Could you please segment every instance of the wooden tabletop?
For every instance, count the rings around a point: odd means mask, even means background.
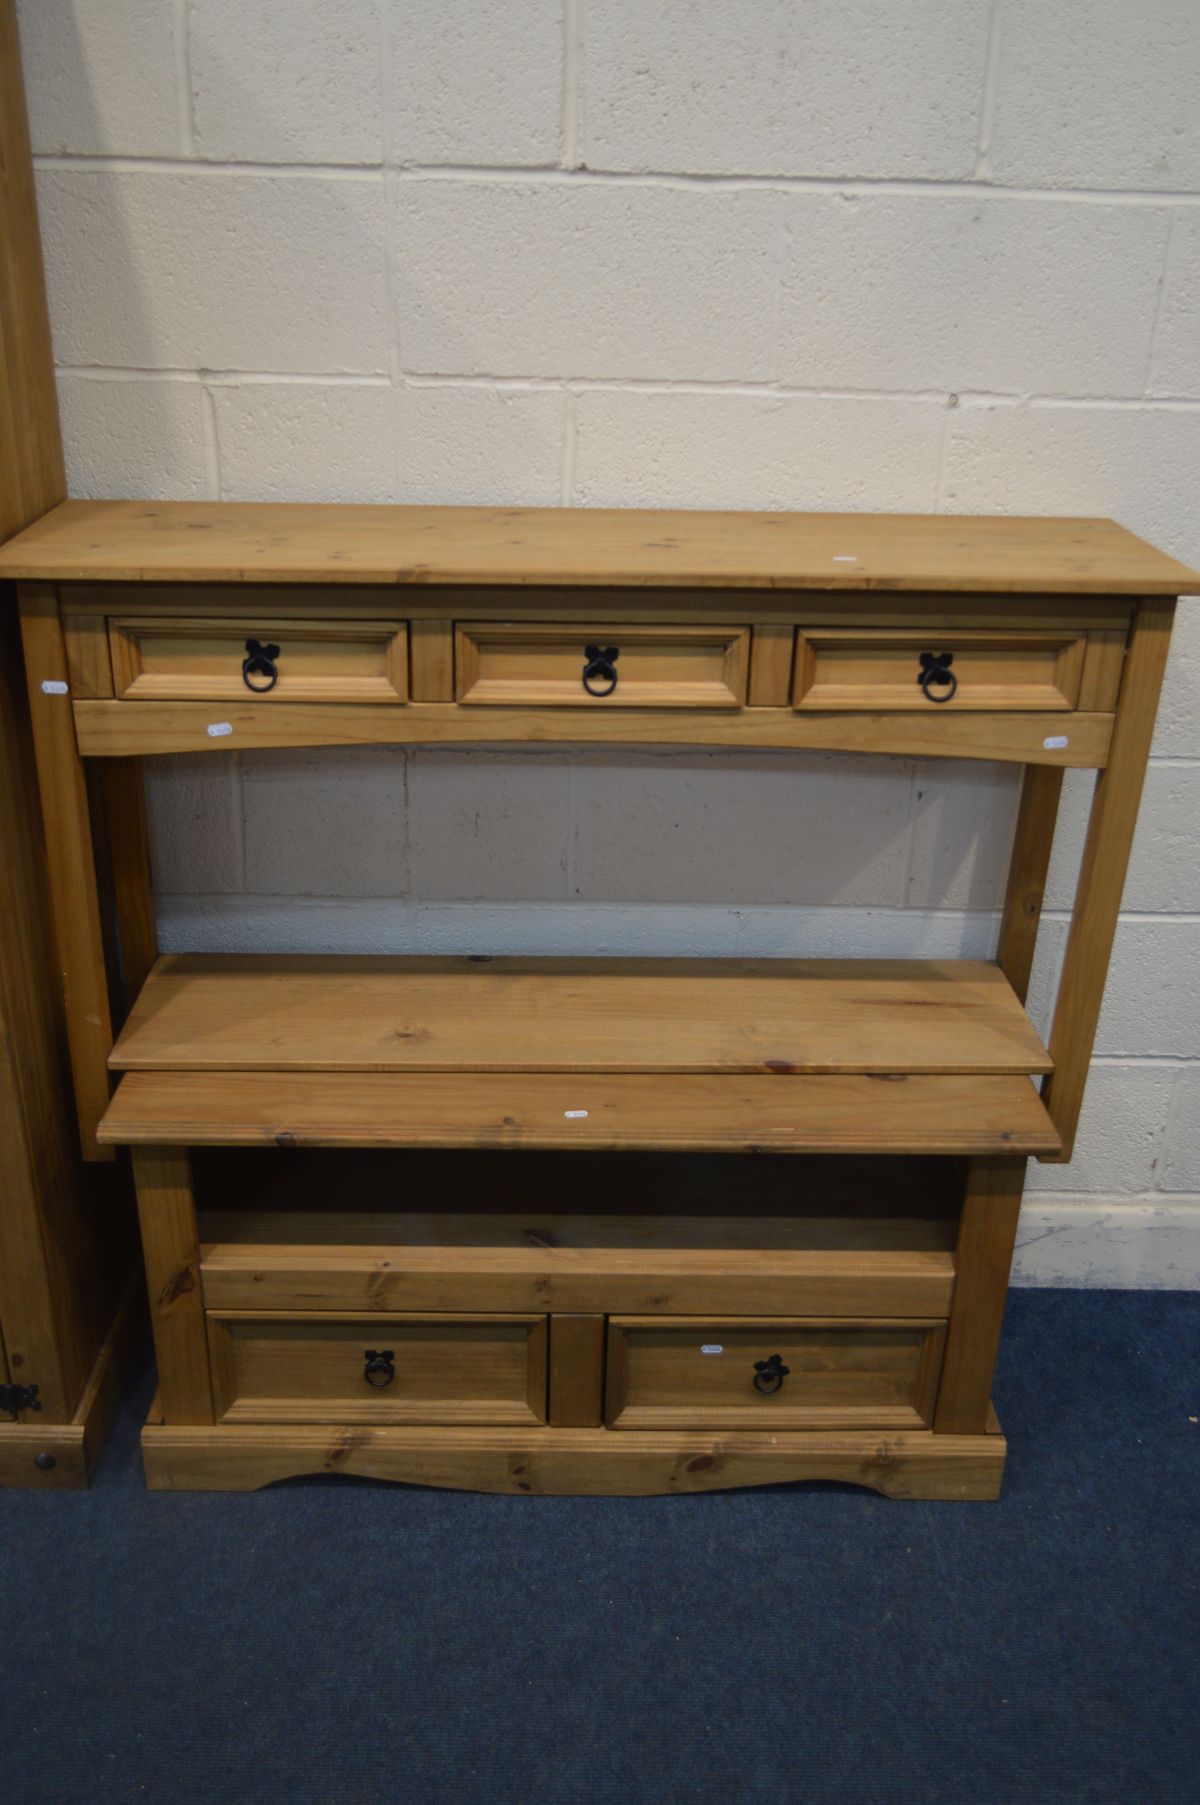
[[[92,581],[260,583],[598,585],[631,587],[935,591],[1010,593],[1175,595],[1200,588],[1200,576],[1109,519],[620,510],[458,508],[316,504],[72,501],[60,505],[0,549],[0,578]]]

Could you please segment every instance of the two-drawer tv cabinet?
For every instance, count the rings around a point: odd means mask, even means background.
[[[17,579],[58,943],[84,1152],[132,1148],[161,1386],[143,1437],[151,1486],[241,1489],[316,1471],[518,1493],[662,1493],[800,1479],[853,1480],[899,1497],[988,1498],[998,1493],[1006,1448],[989,1400],[1027,1158],[1067,1159],[1078,1120],[1177,598],[1200,578],[1109,521],[77,502],[58,507],[0,551],[0,575]],[[818,749],[1021,764],[1023,787],[994,959],[951,961],[158,956],[138,760],[144,755],[291,747],[529,743]],[[1064,768],[1098,773],[1048,1050],[1024,1010]]]

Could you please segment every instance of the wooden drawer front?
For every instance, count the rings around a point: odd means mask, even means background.
[[[803,627],[798,630],[792,692],[793,707],[804,710],[852,710],[1065,711],[1077,707],[1088,635],[1078,630],[995,632],[976,630]]]
[[[742,707],[746,700],[750,628],[673,625],[547,625],[540,623],[466,622],[455,625],[456,700],[473,705],[613,708],[636,707],[709,709]]]
[[[546,1318],[540,1315],[356,1314],[344,1317],[210,1313],[208,1319],[216,1414],[218,1421],[387,1423],[420,1425],[533,1424],[546,1421]]]
[[[933,1319],[883,1320],[611,1317],[609,1325],[605,1417],[610,1428],[714,1429],[724,1427],[927,1427],[931,1421],[944,1337],[944,1323]],[[777,1384],[779,1366],[789,1369]]]
[[[408,698],[407,628],[397,621],[335,621],[263,619],[248,611],[243,620],[159,617],[111,619],[109,625],[115,695],[120,699],[276,701],[398,703]],[[262,649],[257,664],[250,642]]]

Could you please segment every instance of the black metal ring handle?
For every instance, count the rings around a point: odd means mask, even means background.
[[[770,1394],[778,1392],[790,1371],[779,1354],[773,1354],[766,1359],[754,1362],[755,1374],[753,1382],[755,1389],[761,1393]]]
[[[366,1350],[364,1358],[364,1377],[367,1383],[378,1389],[388,1386],[395,1379],[394,1350]]]
[[[925,650],[919,654],[920,669],[917,680],[926,698],[936,704],[944,704],[953,698],[958,686],[958,678],[950,669],[954,656],[952,652],[944,652],[936,655]],[[933,694],[930,687],[934,684],[946,685],[945,693]]]
[[[242,666],[243,681],[248,689],[257,694],[267,693],[276,686],[279,674],[275,662],[280,657],[281,647],[276,644],[263,644],[250,637],[245,643],[246,656]],[[251,678],[256,675],[263,676],[268,680],[261,683],[252,682]]]
[[[615,666],[619,656],[619,648],[587,645],[585,649],[585,664],[582,676],[583,687],[591,696],[602,697],[611,695],[617,687],[618,677]]]

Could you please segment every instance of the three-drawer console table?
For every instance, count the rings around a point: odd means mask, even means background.
[[[494,1491],[656,1493],[803,1479],[853,1480],[899,1497],[984,1498],[998,1494],[1006,1447],[989,1399],[1027,1157],[1068,1159],[1079,1115],[1177,599],[1200,577],[1109,521],[79,502],[59,506],[0,551],[0,576],[17,580],[82,1147],[90,1159],[132,1148],[161,1385],[142,1439],[151,1486],[237,1489],[322,1470]],[[529,743],[817,749],[1019,763],[1024,783],[994,960],[158,956],[139,758],[272,747]],[[1024,1010],[1064,767],[1098,772],[1048,1050]]]

